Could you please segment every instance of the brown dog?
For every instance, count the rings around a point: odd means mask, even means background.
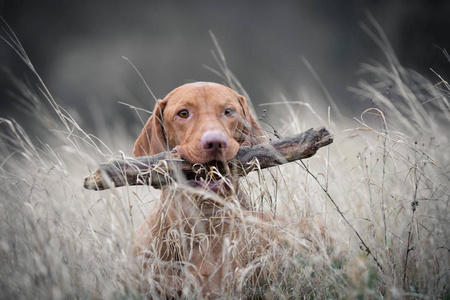
[[[238,288],[235,280],[228,280],[238,269],[242,270],[258,251],[254,248],[264,247],[265,242],[252,243],[249,238],[241,234],[250,226],[238,221],[243,212],[249,211],[251,206],[239,190],[237,182],[224,178],[217,180],[192,182],[163,189],[161,198],[156,207],[138,230],[136,253],[142,258],[147,269],[153,269],[155,278],[162,284],[153,290],[164,296],[179,296],[187,285],[200,297],[219,296]],[[227,161],[235,156],[240,146],[250,146],[266,141],[257,123],[250,113],[245,98],[227,87],[215,83],[199,82],[184,85],[171,92],[162,100],[158,101],[152,114],[137,140],[133,152],[135,156],[153,155],[161,152],[175,149],[187,162],[201,164],[213,161]],[[254,214],[260,220],[266,218],[260,214]]]

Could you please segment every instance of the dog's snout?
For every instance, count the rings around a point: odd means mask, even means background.
[[[209,131],[205,133],[204,133],[201,139],[201,145],[202,147],[205,151],[218,153],[222,152],[226,150],[228,146],[227,138],[226,137],[222,132],[216,131]]]

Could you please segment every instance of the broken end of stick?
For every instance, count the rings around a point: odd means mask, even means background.
[[[85,177],[84,178],[84,188],[90,190],[102,190],[110,188],[113,184],[109,179],[110,182],[106,182],[103,177],[99,168],[96,171],[89,175]]]
[[[314,131],[316,132],[315,133],[318,138],[319,138],[319,143],[318,141],[319,148],[322,147],[326,146],[332,143],[334,139],[334,136],[324,127],[320,127]]]

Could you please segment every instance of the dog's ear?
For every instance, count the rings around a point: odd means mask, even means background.
[[[166,140],[165,136],[164,127],[163,112],[167,102],[167,98],[163,100],[158,100],[155,106],[153,113],[145,125],[141,133],[137,139],[134,146],[133,153],[135,157],[144,156],[148,156],[156,154],[167,150],[168,149]]]
[[[245,146],[251,146],[259,144],[267,141],[267,138],[263,135],[262,131],[257,122],[251,114],[245,98],[243,96],[239,96],[239,101],[243,110],[244,114],[244,123],[243,134],[245,139],[242,145]]]

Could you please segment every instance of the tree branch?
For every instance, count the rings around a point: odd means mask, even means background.
[[[128,185],[141,185],[148,184],[156,188],[160,189],[173,181],[181,182],[185,180],[196,180],[210,176],[213,166],[221,174],[232,177],[243,176],[256,169],[262,169],[279,165],[313,156],[319,148],[329,145],[333,142],[333,136],[323,127],[315,130],[310,129],[302,133],[294,135],[275,141],[265,143],[250,147],[241,147],[235,157],[226,163],[214,162],[203,165],[197,164],[193,165],[181,158],[177,152],[163,152],[153,156],[149,156],[116,160],[100,164],[99,168],[90,175],[84,178],[84,188],[92,190],[101,190]]]

